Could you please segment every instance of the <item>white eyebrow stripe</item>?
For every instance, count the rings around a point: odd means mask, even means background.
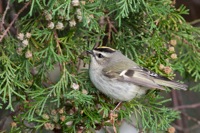
[[[120,75],[120,76],[124,76],[127,71],[128,70],[125,70],[121,72]]]

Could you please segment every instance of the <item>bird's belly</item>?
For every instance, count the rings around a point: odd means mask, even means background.
[[[104,76],[98,76],[100,77],[95,77],[91,78],[92,81],[96,88],[103,93],[109,97],[117,100],[124,101],[129,101],[136,97],[138,97],[144,94],[145,94],[147,89],[144,88],[133,84],[132,83],[122,82],[115,79],[110,79]]]

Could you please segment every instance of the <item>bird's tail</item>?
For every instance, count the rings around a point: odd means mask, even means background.
[[[165,86],[178,89],[187,90],[187,87],[189,87],[185,84],[173,81],[168,81],[160,79],[154,79],[154,81],[158,84],[162,86]]]

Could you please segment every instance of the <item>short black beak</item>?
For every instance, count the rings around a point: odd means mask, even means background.
[[[94,55],[94,52],[91,50],[87,50],[87,53],[93,55]]]

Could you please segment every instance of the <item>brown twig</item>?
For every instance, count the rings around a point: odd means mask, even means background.
[[[28,6],[31,2],[30,0],[29,2],[24,5],[15,16],[14,18],[7,28],[0,37],[0,41],[1,43],[3,39],[7,34],[9,30],[14,23],[18,17]]]
[[[190,22],[189,23],[189,24],[194,25],[200,23],[200,19],[195,19],[194,21]]]
[[[200,52],[200,50],[197,46],[193,45],[186,40],[184,38],[183,41],[184,43],[189,45],[191,47],[196,47],[194,49],[198,52]]]
[[[56,46],[58,53],[58,55],[62,55],[62,50],[60,44],[60,40],[59,39],[56,31],[54,31],[54,35],[56,42]],[[63,70],[63,67],[61,63],[59,63],[60,70]]]
[[[200,107],[200,103],[197,103],[188,105],[177,106],[173,108],[173,109],[177,110],[191,108],[195,108]]]
[[[180,105],[181,100],[180,99],[181,95],[175,90],[172,90],[172,96],[173,104],[174,108],[175,108]],[[184,124],[182,120],[181,119],[177,119],[179,120],[176,120],[177,125],[181,128],[185,127],[184,126],[183,124]]]
[[[109,16],[108,18],[107,16],[106,18],[108,25],[108,40],[110,43],[111,37],[111,33],[113,30],[116,34],[117,32],[117,30],[116,29],[110,20]]]
[[[56,41],[56,45],[58,52],[59,55],[63,53],[62,52],[60,45],[60,39],[59,41],[57,33],[58,32],[54,31],[54,36]]]
[[[101,28],[105,28],[104,27],[106,24],[105,20],[105,16],[101,16],[103,17],[100,17],[99,24]],[[100,43],[100,36],[98,36],[95,44],[93,48],[93,49],[98,47],[100,45],[99,41]]]
[[[99,37],[98,35],[97,40],[93,48],[93,49],[98,47],[100,44],[99,45],[100,39],[100,35]]]
[[[111,37],[112,27],[112,23],[110,22],[109,17],[107,17],[108,29],[108,40],[110,43]]]
[[[191,131],[196,129],[199,128],[199,124],[195,124],[197,125],[194,125],[189,128],[185,129],[187,133],[188,132],[192,132]]]
[[[199,128],[199,124],[197,124],[188,128],[184,128],[184,129],[178,126],[179,125],[174,125],[174,124],[172,125],[176,128],[175,129],[182,132],[183,130],[187,133],[190,133],[191,131],[196,129]]]
[[[0,0],[0,14],[3,14],[3,2],[4,1]]]
[[[191,120],[195,122],[199,125],[200,125],[200,120],[196,119],[197,118],[192,117],[187,114],[183,112],[180,113],[184,115],[182,116],[184,116],[189,120]]]
[[[10,5],[10,0],[8,0],[7,3],[7,5],[2,17],[0,29],[1,32],[3,27],[3,26],[5,22],[5,17],[7,13],[8,9],[9,11]]]
[[[111,30],[112,28],[114,32],[117,33],[118,32],[116,28],[115,27],[112,22],[111,22],[109,17],[107,17],[107,21],[111,28]]]

